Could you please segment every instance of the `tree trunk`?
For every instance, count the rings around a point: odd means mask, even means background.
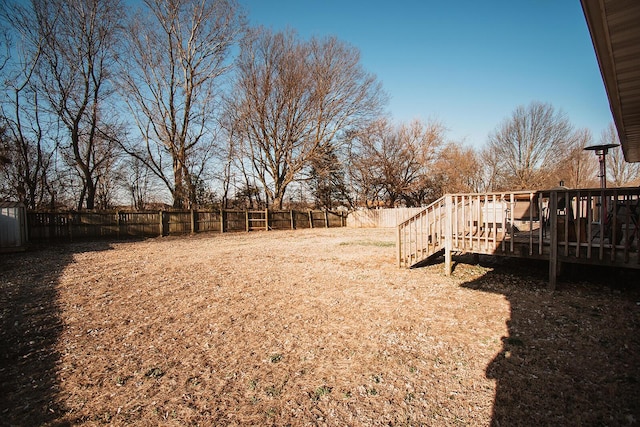
[[[273,208],[275,209],[282,210],[283,208],[283,196],[278,196],[274,198],[273,203]]]
[[[97,185],[91,180],[87,180],[86,191],[86,209],[89,210],[93,210],[95,207],[95,201]]]
[[[83,185],[78,201],[77,210],[80,211],[83,209],[84,202],[86,194],[86,187],[87,186]]]
[[[179,164],[179,160],[174,156],[173,162],[174,182],[174,186],[172,194],[173,198],[173,207],[178,209],[183,207],[184,203],[184,183],[182,173],[182,169]]]

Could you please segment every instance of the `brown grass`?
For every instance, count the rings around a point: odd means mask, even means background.
[[[424,425],[627,425],[640,421],[640,309],[637,289],[598,280],[573,280],[551,295],[545,290],[546,268],[515,261],[478,265],[460,263],[451,279],[442,275],[442,265],[406,271],[395,267],[394,230],[320,229],[161,238],[138,242],[72,244],[23,254],[4,255],[0,262],[2,325],[0,341],[0,424],[17,425]],[[616,280],[631,283],[638,275],[615,276]]]

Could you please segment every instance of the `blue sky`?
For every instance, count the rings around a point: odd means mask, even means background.
[[[448,138],[479,148],[484,145],[488,135],[520,105],[526,105],[533,101],[546,102],[565,112],[576,128],[590,128],[596,141],[612,119],[594,51],[579,0],[439,1],[293,0],[240,0],[252,25],[261,25],[277,30],[292,28],[302,37],[334,35],[359,49],[363,68],[377,76],[390,96],[388,111],[396,121],[409,121],[413,119],[438,120],[448,128]]]

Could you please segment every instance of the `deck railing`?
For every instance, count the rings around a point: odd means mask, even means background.
[[[535,192],[512,192],[510,193],[483,193],[446,195],[427,207],[422,212],[398,225],[398,261],[400,266],[416,266],[441,251],[468,252],[494,254],[498,252],[511,252],[515,250],[513,237],[523,228],[529,231],[530,254],[534,252],[534,242],[538,243],[540,238],[530,231],[539,228],[539,201]]]
[[[428,259],[445,248],[446,227],[445,222],[448,217],[446,214],[447,205],[444,197],[437,200],[412,217],[399,224],[397,230],[397,253],[399,266],[409,267],[414,266]]]
[[[558,247],[558,257],[562,260],[583,259],[594,263],[623,265],[636,264],[640,267],[640,259],[638,255],[638,240],[640,236],[640,186],[631,188],[593,189],[554,191],[549,194],[550,216],[549,214],[550,244]]]
[[[550,282],[554,284],[560,262],[585,263],[640,268],[640,258],[638,254],[638,242],[640,235],[640,187],[625,188],[569,190],[564,188],[544,191],[528,191],[446,195],[399,225],[397,235],[397,254],[399,266],[410,267],[417,266],[441,254],[445,254],[445,271],[449,274],[451,270],[451,254],[461,252],[545,259],[550,261]]]

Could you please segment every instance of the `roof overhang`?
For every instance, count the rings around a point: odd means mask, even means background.
[[[582,6],[596,54],[625,159],[629,162],[640,162],[640,0],[581,0]]]

